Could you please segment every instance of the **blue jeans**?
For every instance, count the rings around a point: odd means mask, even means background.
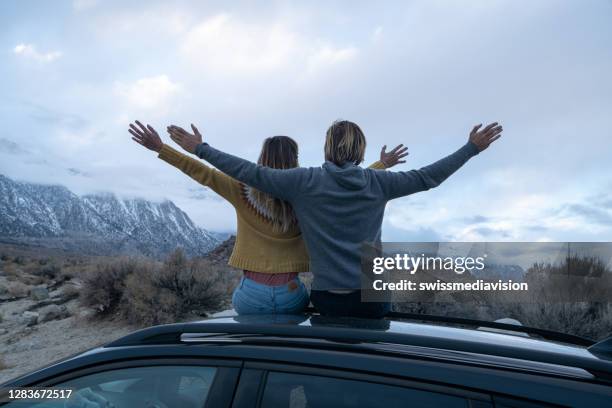
[[[270,286],[264,285],[247,278],[243,277],[234,292],[232,298],[233,307],[239,315],[254,314],[300,314],[309,303],[309,298],[307,290],[303,283],[298,279],[293,280],[286,284],[278,286]]]

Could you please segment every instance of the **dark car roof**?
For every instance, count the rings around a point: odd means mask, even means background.
[[[379,352],[390,352],[408,355],[429,354],[449,357],[449,352],[462,355],[464,359],[475,359],[487,356],[541,363],[608,373],[612,374],[612,360],[604,355],[595,355],[585,345],[538,339],[527,336],[522,332],[514,332],[506,330],[495,332],[486,327],[472,329],[453,327],[436,324],[417,323],[383,319],[330,318],[319,316],[268,316],[253,315],[209,319],[200,321],[157,326],[133,333],[107,345],[113,347],[153,344],[205,343],[238,342],[245,344],[268,344],[273,337],[275,345],[304,346],[307,339],[310,346],[317,340],[316,346],[324,347],[323,342],[355,349],[359,347]]]
[[[418,338],[436,339],[447,342],[449,347],[458,342],[471,342],[474,346],[474,351],[483,350],[480,346],[493,345],[511,347],[527,351],[536,350],[595,359],[599,358],[589,352],[586,347],[526,337],[515,334],[495,332],[484,329],[469,329],[422,323],[400,322],[402,321],[341,318],[326,318],[308,317],[304,320],[296,324],[292,324],[277,320],[273,317],[255,316],[239,316],[231,318],[218,318],[199,321],[194,323],[209,331],[217,331],[221,327],[227,328],[227,325],[238,325],[246,334],[251,330],[256,333],[260,331],[252,326],[275,326],[279,328],[285,325],[285,330],[278,330],[279,334],[292,335],[301,335],[308,334],[312,329],[301,328],[320,328],[340,333],[356,330],[362,331],[364,335],[358,339],[367,342],[377,342],[398,339],[398,345],[411,345],[410,340]],[[276,330],[272,328],[268,333],[272,334]],[[171,330],[181,328],[169,326]],[[218,328],[214,325],[223,325]]]
[[[253,315],[215,318],[198,321],[155,326],[132,333],[107,345],[111,347],[149,343],[158,341],[163,342],[163,335],[175,335],[191,333],[265,334],[292,337],[298,336],[337,339],[358,340],[364,342],[391,342],[398,345],[412,345],[414,340],[423,339],[442,341],[449,348],[458,343],[472,343],[475,352],[482,351],[482,346],[493,345],[527,351],[537,350],[543,353],[552,353],[598,360],[599,358],[589,352],[588,347],[527,337],[507,331],[503,332],[485,328],[475,329],[460,328],[433,324],[404,322],[385,319],[378,320],[353,318],[329,318],[318,316],[271,316]],[[359,333],[354,338],[347,335]],[[174,341],[181,341],[177,336]],[[171,341],[169,336],[165,341]]]

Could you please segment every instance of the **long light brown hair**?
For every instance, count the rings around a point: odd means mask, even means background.
[[[358,165],[363,161],[366,147],[366,140],[363,132],[358,125],[352,122],[344,120],[336,120],[329,128],[326,133],[326,138],[324,150],[325,154],[325,160],[330,161],[338,165],[342,165],[347,162]]]
[[[258,161],[259,165],[276,169],[288,169],[298,167],[298,145],[294,140],[287,136],[273,136],[264,140],[261,152]],[[292,226],[297,225],[297,220],[290,204],[285,201],[275,198],[265,193],[250,187],[249,195],[258,211],[272,223],[274,230],[285,232],[289,230]]]

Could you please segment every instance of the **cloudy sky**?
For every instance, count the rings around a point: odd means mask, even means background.
[[[473,160],[439,188],[389,203],[382,236],[387,240],[526,241],[612,241],[612,0],[570,1],[423,1],[199,2],[60,0],[56,1],[4,1],[0,3],[0,121],[0,173],[19,180],[63,184],[80,194],[102,191],[157,200],[171,198],[205,229],[228,232],[236,226],[232,208],[130,140],[126,125],[136,117],[162,130],[168,124],[198,124],[209,144],[255,161],[263,138],[277,134],[291,135],[300,143],[302,166],[320,166],[325,128],[337,117],[359,122],[368,137],[367,161],[375,161],[382,145],[406,144],[412,154],[400,170],[424,166],[463,145],[473,124],[499,120],[504,126],[504,136],[489,150]]]

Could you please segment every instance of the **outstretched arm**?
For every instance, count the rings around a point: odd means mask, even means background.
[[[219,171],[208,166],[202,162],[181,153],[169,146],[164,144],[160,152],[158,157],[180,170],[194,180],[203,185],[208,187],[227,200],[231,203],[235,203],[240,197],[240,183],[229,176]]]
[[[480,130],[482,125],[475,126],[471,132],[468,143],[452,154],[432,164],[417,170],[413,170],[405,172],[386,172],[379,175],[382,184],[383,190],[388,199],[392,199],[437,187],[440,184],[467,162],[471,158],[487,148],[492,143],[500,137],[503,128],[495,122]]]
[[[167,127],[171,137],[177,144],[187,151],[194,154],[210,163],[227,175],[259,190],[270,194],[281,199],[289,201],[296,198],[303,180],[308,172],[308,169],[298,168],[284,170],[274,169],[262,166],[217,150],[202,142],[202,138],[196,127],[192,125],[194,134],[190,134],[183,129],[176,126]]]
[[[158,134],[152,126],[148,125],[145,127],[141,122],[135,121],[136,125],[130,124],[129,132],[133,135],[132,139],[150,150],[157,152],[159,158],[174,166],[199,183],[208,187],[232,203],[239,198],[239,185],[237,181],[226,175],[218,171],[207,166],[203,163],[187,156],[164,144]]]

